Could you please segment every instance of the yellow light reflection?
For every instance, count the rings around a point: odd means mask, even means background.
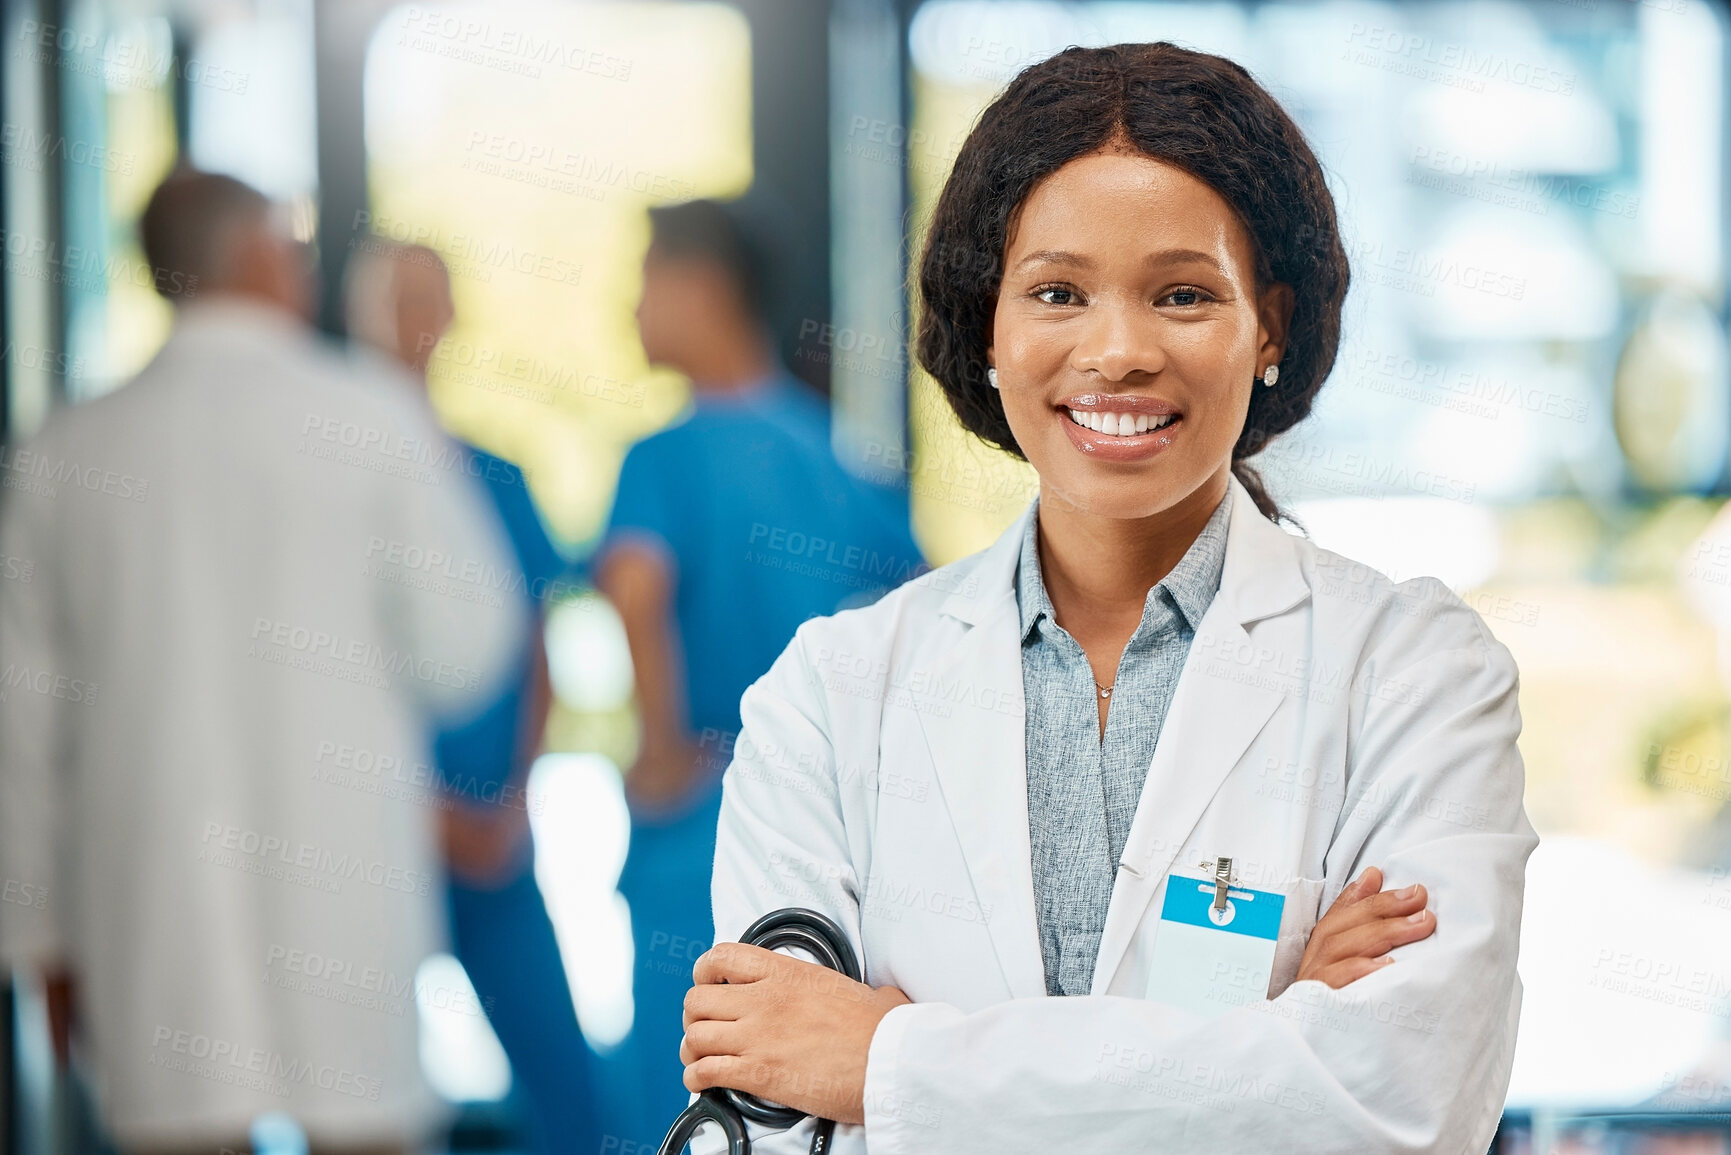
[[[648,369],[633,322],[650,205],[702,196],[735,197],[751,184],[750,47],[747,23],[735,9],[714,3],[588,3],[395,9],[380,25],[367,60],[367,134],[375,230],[436,248],[451,266],[459,318],[432,365],[432,396],[445,422],[455,433],[528,468],[534,493],[554,530],[571,541],[591,537],[605,516],[624,449],[674,416],[687,399],[682,380]]]

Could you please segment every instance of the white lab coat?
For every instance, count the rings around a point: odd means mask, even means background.
[[[30,444],[7,451],[0,504],[0,798],[0,952],[21,967],[69,960],[80,981],[80,1005],[100,1109],[122,1146],[234,1140],[260,1111],[290,1111],[319,1143],[399,1143],[417,1140],[442,1111],[419,1071],[415,968],[445,937],[428,730],[434,713],[477,710],[522,651],[521,599],[483,587],[511,556],[483,494],[423,402],[398,385],[362,374],[285,318],[255,305],[216,299],[185,308],[164,348],[134,382],[104,398],[59,412]]]
[[[856,938],[871,985],[896,984],[914,1001],[883,1018],[868,1052],[864,1125],[838,1128],[836,1150],[891,1155],[1082,1151],[1484,1152],[1500,1116],[1521,1001],[1516,966],[1525,861],[1537,840],[1523,812],[1516,666],[1476,615],[1433,578],[1397,584],[1272,525],[1236,482],[1221,589],[1198,629],[1147,777],[1116,879],[1089,997],[1047,998],[1031,882],[1018,615],[1013,583],[1022,523],[984,552],[919,578],[869,607],[810,622],[742,702],[743,729],[726,777],[713,890],[717,940],[736,940],[755,917],[785,905],[828,912]],[[1232,855],[1242,884],[1286,896],[1268,998],[1209,1020],[1144,997],[1169,871],[1201,876],[1200,862]],[[1396,963],[1335,993],[1319,981],[1293,982],[1309,930],[1345,885],[1371,864],[1384,868],[1388,887],[1424,882],[1439,922],[1433,937],[1396,951]],[[753,1145],[764,1153],[806,1151],[810,1122]]]

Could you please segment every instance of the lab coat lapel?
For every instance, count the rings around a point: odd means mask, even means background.
[[[1227,499],[1233,502],[1220,589],[1199,626],[1162,729],[1126,843],[1105,924],[1091,992],[1107,991],[1152,899],[1170,869],[1197,871],[1197,863],[1173,861],[1227,777],[1284,699],[1281,689],[1255,682],[1256,665],[1239,665],[1234,656],[1255,654],[1245,625],[1289,610],[1307,598],[1309,591],[1289,535],[1264,517],[1235,479]]]
[[[1026,786],[1025,731],[1018,610],[1012,583],[1028,512],[981,559],[977,595],[952,594],[941,611],[970,625],[969,630],[931,669],[931,685],[959,687],[949,698],[949,711],[923,710],[918,714],[945,803],[955,829],[977,898],[989,913],[987,925],[1011,998],[1036,997],[1047,993],[1034,907]],[[982,707],[1007,695],[1017,708],[1001,712]]]

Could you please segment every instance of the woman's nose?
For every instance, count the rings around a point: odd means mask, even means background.
[[[1165,363],[1165,354],[1161,344],[1157,321],[1146,309],[1135,304],[1097,303],[1088,310],[1070,358],[1071,367],[1080,372],[1096,374],[1107,381],[1120,382],[1137,373],[1158,373]]]

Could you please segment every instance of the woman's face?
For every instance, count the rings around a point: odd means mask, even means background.
[[[1139,155],[1104,152],[1075,158],[1036,186],[1011,221],[988,361],[996,368],[1006,413],[1017,442],[1040,476],[1043,495],[1092,514],[1118,519],[1157,516],[1193,495],[1213,501],[1223,492],[1232,450],[1243,428],[1255,377],[1281,357],[1293,297],[1288,286],[1276,285],[1257,295],[1252,240],[1226,202],[1208,186],[1176,167]]]

